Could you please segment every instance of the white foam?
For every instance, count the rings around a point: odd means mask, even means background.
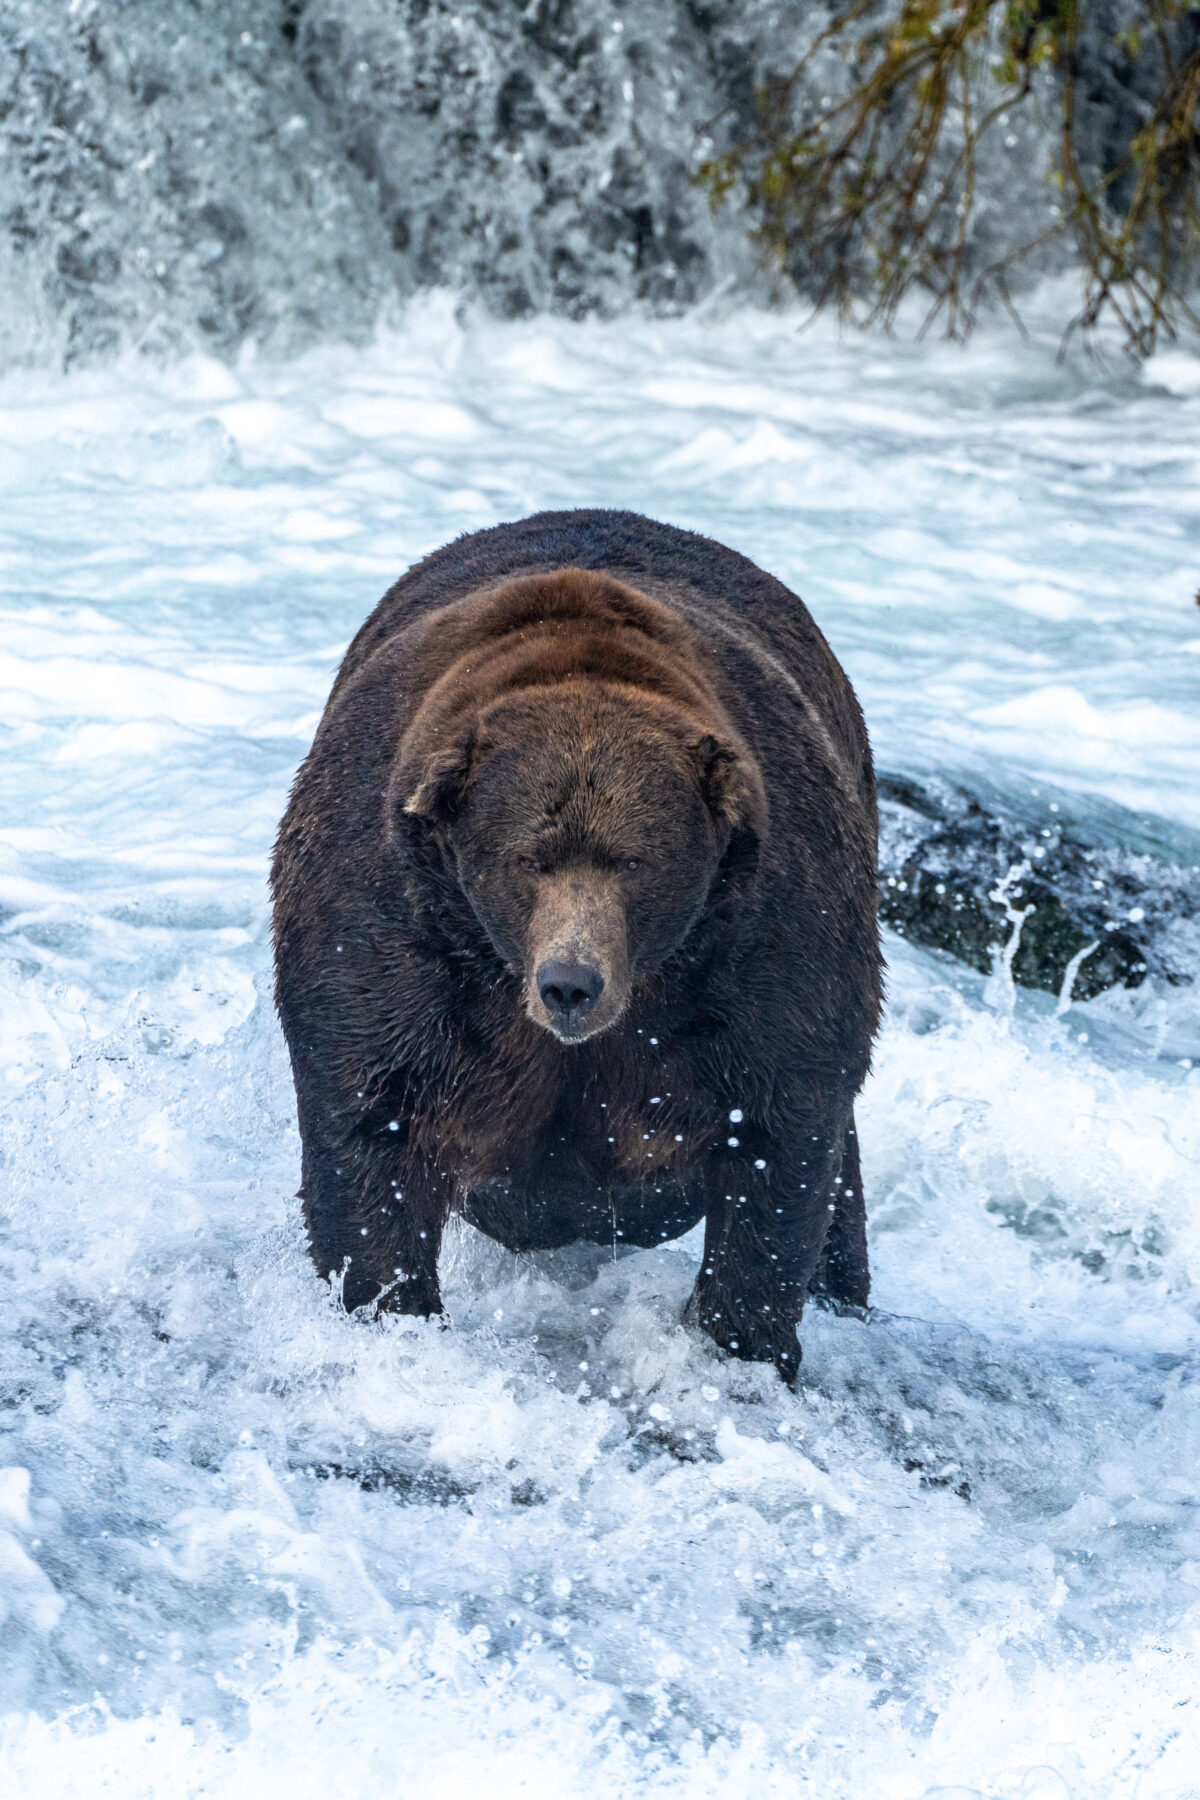
[[[1157,814],[1164,834],[1197,818],[1190,569],[1198,533],[1197,404],[1184,364],[1140,385],[1058,366],[1051,346],[908,350],[746,315],[725,324],[459,326],[438,301],[369,353],[325,352],[293,365],[15,377],[1,392],[0,620],[8,734],[0,791],[0,1077],[0,1584],[0,1792],[141,1797],[431,1793],[769,1797],[964,1793],[1004,1800],[1180,1800],[1192,1791],[1200,1586],[1199,1223],[1200,1026],[1193,990],[1146,987],[1063,1009],[892,941],[889,1018],[860,1112],[880,1319],[809,1318],[798,1394],[765,1369],[728,1363],[678,1323],[698,1246],[515,1259],[462,1228],[443,1259],[451,1326],[347,1320],[310,1270],[297,1219],[298,1146],[286,1059],[271,1010],[265,867],[274,826],[346,641],[397,572],[456,532],[545,505],[628,504],[725,537],[797,585],[857,680],[883,765],[1056,783]]]

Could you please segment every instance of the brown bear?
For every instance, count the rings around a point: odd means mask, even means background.
[[[862,1307],[868,1299],[865,1217],[852,1106],[868,1067],[881,1002],[874,777],[865,726],[849,682],[800,599],[741,555],[701,536],[619,510],[546,513],[463,537],[420,562],[392,587],[350,645],[281,826],[273,867],[278,1007],[292,1057],[303,1146],[302,1200],[317,1268],[341,1281],[345,1306],[439,1313],[438,1245],[452,1210],[515,1251],[585,1240],[651,1246],[706,1221],[704,1254],[688,1311],[722,1348],[795,1375],[803,1301]]]

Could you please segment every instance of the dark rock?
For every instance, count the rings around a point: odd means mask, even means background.
[[[1151,974],[1179,986],[1195,979],[1168,935],[1177,921],[1200,916],[1200,872],[1149,854],[1088,842],[1055,810],[1022,816],[999,801],[984,802],[961,787],[886,773],[879,777],[881,914],[887,924],[913,942],[949,953],[980,972],[988,972],[1014,929],[999,888],[1007,880],[1006,896],[1013,910],[1032,908],[1025,918],[1011,972],[1018,984],[1060,992],[1070,959],[1095,944],[1078,969],[1071,989],[1075,999],[1088,999],[1114,986],[1137,987]]]

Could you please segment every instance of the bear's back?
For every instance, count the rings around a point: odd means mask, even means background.
[[[860,765],[867,753],[865,728],[850,686],[826,641],[799,597],[740,553],[702,535],[623,510],[585,509],[537,514],[459,537],[413,566],[388,591],[353,640],[338,674],[334,696],[379,646],[430,611],[521,574],[575,567],[608,572],[669,606],[696,630],[711,655],[732,679],[734,691],[745,694],[748,663],[758,663],[755,686],[761,706],[769,715],[773,672],[782,687],[798,683],[845,753]]]

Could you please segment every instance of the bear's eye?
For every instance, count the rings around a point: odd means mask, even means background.
[[[515,857],[516,866],[524,872],[529,873],[540,873],[542,865],[537,858],[531,855],[522,854]]]
[[[626,872],[637,872],[642,866],[642,858],[632,857],[626,859],[624,863],[624,868]]]

